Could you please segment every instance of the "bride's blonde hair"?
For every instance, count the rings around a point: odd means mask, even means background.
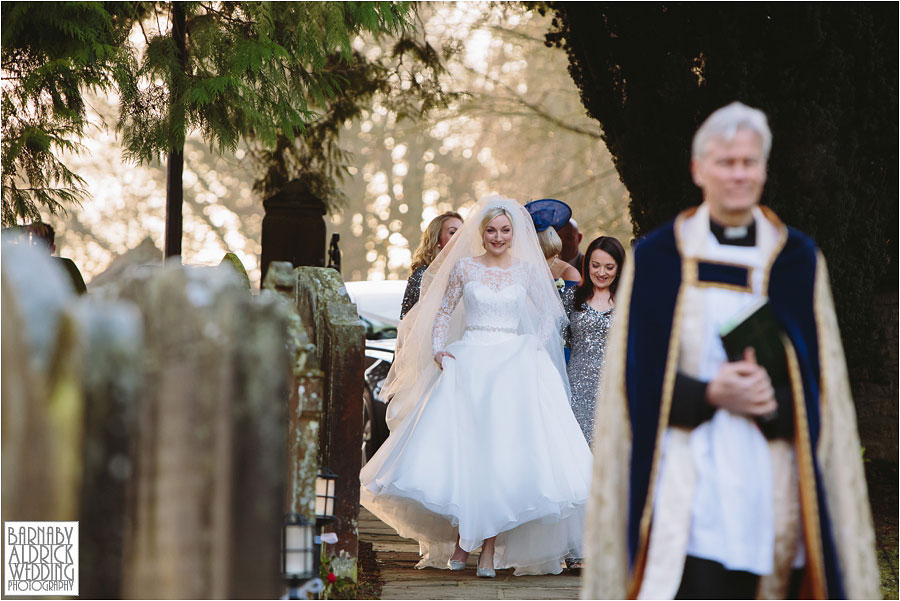
[[[505,215],[509,221],[512,228],[513,219],[512,216],[507,209],[501,206],[493,206],[486,210],[479,227],[482,238],[488,225],[492,220],[501,215]]]
[[[447,211],[434,218],[428,225],[423,232],[419,244],[414,253],[412,263],[410,269],[413,271],[422,266],[427,266],[431,264],[441,249],[438,246],[443,225],[449,219],[454,218],[462,222],[463,220],[459,213],[452,211]]]

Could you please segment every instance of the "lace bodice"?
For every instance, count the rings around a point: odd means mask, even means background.
[[[451,318],[460,300],[464,302],[466,334],[476,333],[483,339],[490,336],[516,334],[520,329],[520,322],[529,302],[529,291],[533,276],[531,267],[526,263],[518,262],[507,268],[487,267],[469,256],[457,262],[452,269],[446,290],[434,323],[432,340],[434,354],[446,348]],[[553,326],[548,321],[539,324],[539,336],[544,340]]]

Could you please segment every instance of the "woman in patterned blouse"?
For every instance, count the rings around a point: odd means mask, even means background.
[[[418,247],[415,251],[411,267],[412,272],[408,280],[401,307],[400,320],[418,301],[422,276],[427,268],[463,223],[462,217],[457,212],[449,211],[434,218],[424,230]]]

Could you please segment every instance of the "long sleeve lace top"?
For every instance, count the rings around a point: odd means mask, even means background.
[[[547,314],[539,310],[533,296],[534,268],[527,263],[517,262],[506,268],[485,266],[471,257],[466,257],[457,262],[452,269],[444,295],[434,323],[432,337],[434,354],[443,350],[447,347],[451,320],[460,300],[464,299],[466,312],[465,327],[467,332],[491,332],[520,333],[525,321],[530,329],[544,344],[557,326]]]

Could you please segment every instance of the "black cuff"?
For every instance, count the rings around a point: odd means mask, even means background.
[[[716,409],[706,401],[707,382],[696,379],[678,371],[674,385],[672,403],[668,425],[693,428],[712,418]]]

